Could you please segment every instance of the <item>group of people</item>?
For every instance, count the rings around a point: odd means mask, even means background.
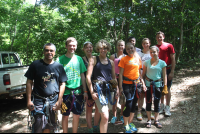
[[[135,47],[136,39],[133,37],[128,38],[127,43],[122,40],[118,41],[116,46],[117,52],[108,58],[107,54],[111,49],[110,43],[103,39],[98,41],[95,46],[90,42],[85,42],[83,45],[84,58],[75,54],[77,47],[77,40],[72,37],[67,38],[65,46],[67,50],[67,53],[59,57],[54,62],[53,57],[55,56],[56,48],[54,44],[50,43],[45,44],[43,48],[44,59],[33,61],[25,75],[27,78],[27,106],[34,118],[34,122],[32,126],[32,132],[49,132],[56,127],[56,111],[61,109],[62,117],[62,126],[64,134],[68,132],[68,122],[70,113],[73,113],[72,130],[73,134],[77,132],[79,123],[79,119],[84,107],[84,102],[86,107],[86,120],[89,133],[97,132],[106,133],[108,128],[109,112],[112,109],[113,115],[110,123],[115,123],[117,120],[117,102],[124,97],[125,99],[123,104],[121,104],[120,120],[124,125],[125,133],[132,133],[137,131],[136,126],[132,123],[136,108],[138,106],[137,119],[142,121],[142,116],[141,112],[143,108],[144,98],[146,98],[146,111],[148,119],[146,125],[147,129],[151,127],[151,120],[154,119],[154,125],[159,128],[162,128],[162,124],[159,121],[159,113],[165,112],[165,116],[170,116],[170,101],[171,97],[170,88],[172,83],[172,79],[174,75],[175,63],[175,52],[172,44],[164,42],[165,34],[160,31],[156,33],[157,46],[150,46],[150,41],[147,37],[142,40],[142,50]],[[94,125],[92,125],[92,118],[93,106],[95,106]],[[100,54],[97,56],[92,56],[93,48]],[[166,105],[164,105],[164,95],[166,98]],[[150,112],[154,110],[154,115]],[[152,101],[154,105],[152,108]]]

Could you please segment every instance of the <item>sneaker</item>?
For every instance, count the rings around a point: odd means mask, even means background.
[[[130,123],[129,126],[132,132],[136,132],[137,130],[137,129],[133,123]]]
[[[165,110],[164,112],[165,108],[164,104],[161,103],[160,105],[160,109],[159,114],[161,114],[165,112]]]
[[[154,120],[155,118],[153,113],[151,111],[151,120]]]
[[[93,133],[93,128],[89,128],[91,129],[88,129],[88,133]]]
[[[170,117],[171,115],[170,110],[170,106],[166,105],[165,108],[165,116],[166,116]]]
[[[137,120],[142,121],[142,116],[141,112],[138,112],[137,115]]]
[[[112,122],[113,124],[117,121],[117,117],[113,117],[111,120],[111,124]]]
[[[100,133],[100,131],[99,126],[93,126],[93,133]]]
[[[120,122],[121,120],[124,125],[124,121],[123,116],[120,116]]]
[[[130,129],[129,125],[126,125],[125,127],[124,125],[125,133],[132,133],[131,129]]]

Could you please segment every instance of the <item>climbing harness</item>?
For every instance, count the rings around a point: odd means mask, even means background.
[[[142,84],[140,82],[140,78],[136,79],[137,80],[132,80],[124,76],[123,75],[123,80],[128,81],[132,81],[133,82],[132,86],[132,90],[136,90],[135,91],[132,98],[131,99],[127,99],[127,101],[133,100],[136,92],[136,97],[139,98],[142,91]],[[133,89],[134,87],[135,84],[135,89]]]
[[[80,95],[84,95],[82,93],[80,94],[75,93],[75,90],[72,90],[70,95],[67,95],[69,96],[64,99],[66,100],[63,100],[62,107],[61,108],[61,112],[62,114],[66,112],[66,111],[70,112],[72,110],[73,106],[79,114],[81,114],[84,108],[84,100],[81,102],[78,100],[76,96]],[[66,103],[67,103],[70,102],[71,104],[70,109],[67,108]],[[78,102],[81,107],[81,110],[78,110],[77,108],[77,104]],[[71,98],[72,96],[72,101],[70,100]]]
[[[147,88],[147,90],[151,90],[151,96],[153,93],[154,99],[159,99],[161,98],[157,98],[155,95],[155,90],[159,91],[161,93],[163,89],[163,82],[162,78],[159,79],[154,81],[151,79],[149,79],[146,75],[145,79],[150,82],[150,87]],[[158,82],[161,81],[161,87],[156,87],[155,82]],[[152,101],[151,97],[149,101],[147,100],[147,96],[146,93],[148,92],[145,92],[146,100],[147,103],[151,103]]]
[[[50,108],[50,103],[49,103],[51,99],[52,99],[58,94],[56,93],[48,97],[43,97],[37,94],[33,93],[33,98],[32,102],[34,102],[34,98],[35,96],[41,99],[45,100],[44,106],[43,106],[42,110],[38,110],[34,109],[33,111],[29,111],[28,120],[28,129],[33,131],[31,132],[34,133],[34,125],[35,121],[34,116],[39,115],[45,115],[46,119],[48,123],[46,123],[50,126],[54,126],[53,125],[51,122],[50,115],[50,110],[49,112]],[[56,124],[58,120],[55,120],[55,122]]]
[[[115,87],[110,83],[106,81],[97,80],[93,80],[94,90],[98,93],[98,97],[101,105],[107,105],[108,103],[108,99],[111,105],[115,105],[116,101],[116,100],[115,98],[114,103],[111,97],[111,92],[114,92],[114,96],[115,96],[116,90],[112,88]],[[100,85],[103,86],[102,91]]]
[[[32,130],[33,125],[35,121],[35,119],[31,111],[29,109],[29,113],[27,119],[28,124],[27,128],[28,127],[27,132],[28,134],[28,130]],[[31,106],[32,108],[34,107],[32,106]]]

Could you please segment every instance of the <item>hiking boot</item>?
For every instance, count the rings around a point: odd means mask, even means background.
[[[120,116],[120,122],[121,120],[124,125],[124,121],[123,116]]]
[[[154,120],[155,118],[153,112],[151,112],[151,120]]]
[[[125,127],[124,125],[125,133],[132,133],[131,129],[130,129],[129,125],[126,125]]]
[[[100,133],[100,131],[99,126],[93,126],[93,133]]]
[[[165,112],[165,110],[164,112],[165,108],[164,104],[161,103],[160,105],[160,109],[159,114],[161,114]]]
[[[117,121],[117,117],[113,117],[111,120],[111,124],[112,122],[113,124]]]
[[[142,121],[142,116],[141,112],[138,112],[137,115],[137,120]]]
[[[166,116],[170,117],[171,115],[170,110],[170,106],[166,105],[165,108],[165,116]]]
[[[88,133],[93,133],[93,128],[89,128],[91,129],[88,129]]]
[[[133,123],[130,123],[129,126],[132,132],[136,132],[137,130],[137,129]]]

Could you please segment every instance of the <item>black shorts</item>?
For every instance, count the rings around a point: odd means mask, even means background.
[[[73,107],[72,110],[71,107],[71,103],[73,99],[74,98],[70,97],[71,95],[64,95],[63,98],[63,104],[64,102],[67,107],[68,108],[65,113],[62,113],[62,115],[67,116],[71,115],[70,114],[70,112],[73,112],[73,114],[80,115],[81,115],[82,112],[80,113],[82,106],[80,103],[76,102],[75,101],[76,105],[75,107],[73,103]],[[82,103],[84,98],[83,99],[83,95],[75,95],[76,99],[78,99],[78,101]],[[67,101],[66,103],[66,101],[68,98],[69,96],[70,98],[70,101]],[[70,109],[71,109],[71,111],[69,111]]]
[[[169,73],[170,75],[171,69],[167,69],[166,72],[167,70],[167,85],[168,89],[170,89],[172,84],[172,80],[169,80],[168,77]]]

